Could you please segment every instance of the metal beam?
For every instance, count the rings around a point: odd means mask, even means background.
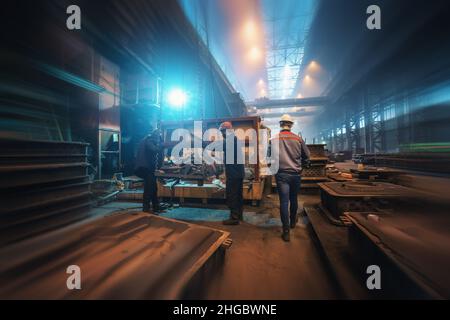
[[[302,106],[322,106],[328,103],[328,97],[323,96],[321,97],[302,98],[292,99],[280,99],[274,100],[266,99],[262,99],[247,103],[247,106],[254,107],[258,109],[277,108],[282,108]]]
[[[299,111],[297,112],[290,112],[289,115],[293,117],[297,117],[312,116],[316,114],[316,112],[314,111]],[[279,118],[285,114],[283,113],[273,113],[261,114],[261,113],[256,115],[266,119],[271,118]]]

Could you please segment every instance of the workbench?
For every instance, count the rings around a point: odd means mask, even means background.
[[[200,187],[195,183],[184,182],[180,184],[175,185],[172,190],[172,183],[164,183],[158,182],[158,197],[165,198],[172,198],[177,199],[180,203],[184,203],[188,199],[201,199],[203,204],[207,204],[209,199],[226,199],[225,193],[225,189],[211,183],[206,183]],[[259,202],[262,200],[265,180],[256,182],[244,183],[243,192],[243,199],[251,201],[253,205],[259,205]]]

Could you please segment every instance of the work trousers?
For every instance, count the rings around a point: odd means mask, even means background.
[[[226,184],[226,196],[227,204],[230,210],[230,219],[235,220],[242,220],[243,216],[243,178],[237,178],[227,177]]]
[[[297,217],[298,205],[298,201],[297,196],[300,189],[301,181],[301,177],[299,174],[291,173],[279,173],[275,175],[279,197],[280,205],[280,215],[283,227],[283,230],[287,231],[290,227],[290,221],[296,221]]]
[[[157,195],[157,180],[153,172],[145,176],[144,181],[143,205],[143,210],[145,211],[149,211],[150,209],[150,201],[152,204],[153,210],[158,210],[159,208],[159,203]]]

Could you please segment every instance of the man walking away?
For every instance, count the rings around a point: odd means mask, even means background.
[[[150,213],[150,201],[152,204],[152,213],[157,214],[163,212],[160,208],[157,193],[157,180],[155,175],[155,171],[162,166],[163,158],[163,150],[161,146],[161,136],[159,130],[154,130],[151,134],[145,137],[140,143],[138,149],[136,162],[135,174],[144,180],[143,207],[143,211]]]
[[[294,229],[297,223],[298,200],[297,198],[300,187],[301,181],[302,163],[309,163],[310,153],[308,148],[302,138],[291,132],[292,127],[294,123],[292,119],[289,115],[283,115],[280,121],[281,132],[274,138],[279,145],[279,169],[275,177],[280,201],[280,214],[283,227],[282,239],[285,241],[290,241],[290,228]]]
[[[223,221],[223,225],[238,225],[243,217],[243,182],[245,174],[244,164],[238,164],[238,159],[245,159],[242,155],[242,150],[238,150],[237,143],[237,138],[233,131],[231,122],[225,122],[220,125],[219,129],[224,137],[224,158],[226,181],[226,196],[227,204],[230,210],[230,218]],[[232,144],[228,141],[233,138],[234,157],[233,161],[229,163],[227,160],[227,145]]]

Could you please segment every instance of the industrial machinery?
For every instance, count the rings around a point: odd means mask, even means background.
[[[258,205],[263,196],[264,182],[268,174],[266,168],[259,160],[259,152],[261,147],[261,139],[267,139],[267,145],[271,134],[265,135],[261,134],[261,129],[265,129],[269,130],[262,125],[260,117],[242,117],[230,119],[209,119],[201,121],[202,125],[202,135],[207,130],[213,128],[217,129],[222,122],[227,121],[232,122],[234,130],[242,129],[242,131],[237,131],[237,136],[239,140],[244,141],[245,148],[246,170],[246,177],[244,181],[243,198],[252,202],[253,205]],[[212,183],[216,176],[209,166],[204,165],[173,166],[164,166],[162,169],[163,173],[156,174],[160,179],[158,190],[158,196],[165,198],[177,198],[181,203],[188,199],[201,199],[203,203],[207,203],[208,199],[225,199],[225,193],[223,189],[223,185]],[[163,142],[169,152],[174,145],[171,136],[174,130],[182,128],[190,131],[195,140],[199,138],[194,136],[194,121],[190,120],[179,123],[181,121],[165,121],[161,123],[161,127],[163,135]],[[250,141],[251,136],[239,136],[249,129],[253,129],[256,133],[256,141]],[[256,153],[257,157],[257,164],[252,164],[248,163],[248,157],[249,153]],[[191,152],[199,152],[191,147]],[[205,144],[202,142],[200,145],[204,148]],[[255,151],[253,146],[257,146]],[[174,180],[177,180],[174,185]]]
[[[344,212],[351,211],[369,211],[378,208],[388,207],[394,201],[412,197],[415,195],[414,191],[405,187],[389,183],[365,181],[352,181],[350,182],[335,182],[319,183],[321,198],[321,208],[325,213],[329,214],[335,219],[339,219]]]

